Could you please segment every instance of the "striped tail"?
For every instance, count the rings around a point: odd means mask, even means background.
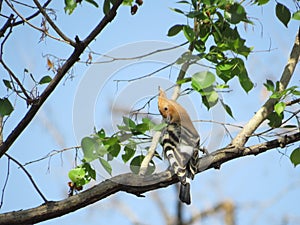
[[[187,181],[185,185],[183,184],[180,185],[179,195],[179,199],[183,202],[189,205],[190,203],[191,205],[190,189],[190,181]]]

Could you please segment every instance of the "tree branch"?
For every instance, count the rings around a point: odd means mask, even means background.
[[[40,14],[40,10],[37,10],[36,12],[31,15],[27,17],[26,18],[27,22],[28,21],[34,18]],[[24,22],[21,18],[21,20],[13,23],[12,26],[17,26],[25,23]],[[49,5],[52,0],[49,0],[45,2],[42,7],[45,8]]]
[[[76,43],[66,36],[56,25],[53,21],[48,15],[45,11],[43,7],[40,4],[38,0],[33,0],[36,5],[41,13],[45,18],[47,21],[59,36],[68,43],[74,47],[75,47]]]
[[[5,155],[9,158],[7,159],[11,160],[19,166],[25,173],[31,182],[35,189],[43,200],[44,200],[45,204],[48,201],[44,195],[43,195],[41,191],[38,187],[34,180],[33,179],[31,175],[25,168],[22,164],[12,157],[10,155],[6,154]]]
[[[54,90],[59,83],[72,66],[77,62],[80,56],[86,48],[106,26],[110,22],[114,19],[117,10],[123,1],[124,0],[116,0],[114,4],[107,15],[105,15],[98,25],[97,25],[84,41],[80,41],[78,37],[76,39],[76,46],[73,52],[64,64],[58,70],[56,74],[52,80],[43,92],[39,98],[37,103],[31,106],[29,110],[23,118],[15,128],[9,135],[0,147],[0,159],[4,154],[28,125],[34,117],[40,108]]]
[[[140,176],[129,173],[119,175],[104,181],[87,190],[63,200],[50,202],[31,209],[16,211],[0,214],[0,225],[8,224],[13,225],[33,223],[36,223],[58,217],[74,211],[96,202],[116,193],[121,191],[133,194],[141,197],[143,193],[153,190],[166,187],[179,181],[176,175],[172,175],[170,171],[165,171],[160,173],[149,176]],[[300,132],[294,134],[259,144],[247,147],[236,148],[232,147],[224,148],[216,151],[199,159],[199,161],[197,165],[199,173],[211,168],[220,168],[221,164],[237,158],[249,155],[257,155],[271,149],[285,146],[300,141]]]
[[[240,147],[244,146],[248,139],[251,135],[261,124],[273,110],[274,109],[274,105],[276,104],[278,100],[277,99],[273,99],[269,98],[265,103],[255,114],[248,122],[241,131],[233,140],[231,143],[233,146]],[[299,29],[296,38],[296,39],[286,66],[285,67],[280,80],[279,91],[281,91],[285,90],[293,74],[297,64],[299,60],[300,52],[300,27]]]

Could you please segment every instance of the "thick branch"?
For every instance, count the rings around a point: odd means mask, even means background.
[[[231,144],[237,147],[242,147],[246,143],[248,139],[253,133],[262,123],[273,110],[274,106],[277,102],[277,100],[273,99],[269,98],[265,103],[255,114],[248,122],[241,131],[234,139]],[[282,91],[286,89],[291,78],[293,74],[297,64],[299,60],[300,52],[300,28],[299,28],[294,45],[291,52],[290,57],[285,67],[280,80],[279,91]]]
[[[144,177],[136,175],[130,173],[118,175],[76,195],[70,197],[64,200],[53,202],[49,202],[40,206],[31,209],[11,212],[0,214],[0,225],[9,224],[14,225],[21,224],[36,223],[58,217],[74,211],[96,202],[116,193],[122,191],[130,193],[139,196],[144,193],[153,190],[165,187],[178,182],[178,177],[172,175],[169,171],[159,173]],[[238,148],[227,148],[221,149],[199,159],[198,166],[199,173],[211,168],[219,168],[221,164],[237,158],[249,155],[256,155],[278,147],[283,147],[289,144],[300,141],[300,132],[282,138],[259,144],[248,147]]]
[[[27,126],[35,116],[39,109],[54,90],[59,83],[72,66],[76,63],[81,55],[85,49],[104,28],[107,24],[113,20],[116,15],[117,10],[123,1],[124,0],[117,0],[107,15],[105,15],[98,25],[94,28],[90,35],[85,40],[81,42],[77,39],[75,50],[73,52],[67,60],[62,66],[62,67],[58,69],[57,73],[44,91],[39,98],[37,103],[31,106],[29,110],[20,122],[16,127],[9,135],[0,147],[0,159],[5,153]]]

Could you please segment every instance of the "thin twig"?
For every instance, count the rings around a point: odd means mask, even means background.
[[[43,200],[44,200],[45,203],[49,202],[48,201],[39,189],[32,177],[31,175],[25,168],[22,164],[12,157],[6,153],[5,152],[5,156],[6,156],[20,167],[25,173],[31,182],[35,189]]]
[[[94,62],[97,63],[104,63],[116,61],[133,60],[140,59],[156,54],[167,51],[173,50],[183,46],[189,43],[188,41],[181,44],[167,48],[158,49],[145,54],[140,55],[131,57],[115,57],[104,54],[99,53],[92,51],[89,52],[92,54],[93,54],[104,57],[109,58],[112,60],[106,61]]]
[[[17,11],[11,3],[7,0],[5,0],[5,1],[10,8],[23,20],[23,22],[27,23],[29,26],[41,32],[51,38],[58,41],[70,44],[70,42],[64,40],[56,37],[50,34],[45,30],[41,28],[36,26],[31,23]]]
[[[30,164],[38,162],[44,160],[48,158],[50,158],[55,155],[69,150],[76,149],[80,148],[80,146],[73,146],[75,147],[70,147],[59,150],[53,150],[49,153],[43,157],[30,161],[22,165],[24,166],[24,167]]]
[[[44,17],[45,17],[47,21],[59,36],[68,43],[74,47],[75,47],[75,42],[73,41],[69,38],[58,28],[54,22],[48,15],[38,1],[39,0],[33,0],[39,10]]]
[[[4,63],[3,59],[1,59],[0,62],[3,66],[4,68],[13,79],[17,83],[25,97],[26,97],[27,104],[31,104],[33,100],[28,94],[26,90],[20,81],[10,68]]]
[[[282,122],[281,126],[285,124],[293,118],[297,116],[298,113],[300,113],[300,110],[299,110],[295,112],[291,112],[292,114],[289,118]],[[275,129],[272,127],[268,129],[259,133],[255,133],[250,136],[260,136],[265,134]],[[283,127],[279,127],[277,128],[281,128]]]
[[[285,102],[286,107],[287,106],[290,106],[295,104],[300,103],[300,98],[287,102]]]
[[[132,79],[126,79],[114,80],[112,81],[119,82],[130,82],[146,78],[152,76],[165,69],[169,68],[169,67],[174,65],[176,62],[177,61],[170,63],[154,71],[149,73],[142,76],[137,77]]]
[[[4,194],[8,181],[10,173],[10,160],[8,157],[7,166],[7,171],[5,181],[2,189],[1,200],[0,205],[0,209],[2,208],[4,200]]]
[[[26,21],[28,21],[34,18],[40,14],[40,13],[39,9],[38,11],[27,17],[26,16]],[[17,26],[25,23],[24,22],[22,19],[19,21],[17,21],[12,24],[12,26]],[[45,8],[49,5],[52,0],[49,0],[45,2],[42,7]],[[36,9],[36,7],[32,7],[35,9]]]

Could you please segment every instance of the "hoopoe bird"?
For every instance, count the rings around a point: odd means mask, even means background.
[[[198,133],[195,128],[187,112],[182,106],[175,101],[167,98],[165,92],[161,89],[159,89],[158,106],[159,111],[162,116],[167,124],[167,125],[162,132],[161,137],[161,143],[165,157],[168,159],[171,168],[175,173],[177,175],[180,182],[179,199],[183,202],[187,204],[191,204],[190,189],[190,183],[194,176],[197,171],[196,165],[198,160],[198,155],[200,138]]]

